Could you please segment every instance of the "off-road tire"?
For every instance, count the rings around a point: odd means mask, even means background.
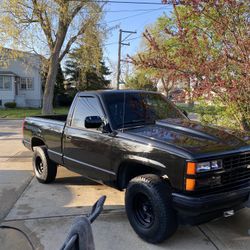
[[[56,177],[57,171],[57,164],[49,159],[46,147],[44,146],[40,146],[42,147],[36,147],[34,148],[33,157],[33,161],[32,159],[33,164],[33,168],[35,175],[37,179],[40,183],[50,183],[54,181]]]
[[[178,226],[176,213],[172,207],[171,196],[171,189],[169,184],[164,180],[160,176],[148,174],[140,176],[134,178],[130,181],[126,191],[125,198],[125,204],[127,216],[131,225],[136,233],[144,240],[151,243],[159,243],[165,240],[171,236],[176,232]]]

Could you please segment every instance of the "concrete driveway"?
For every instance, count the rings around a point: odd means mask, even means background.
[[[21,143],[21,120],[0,120],[0,221],[1,225],[13,226],[25,232],[36,249],[59,249],[65,238],[74,218],[79,215],[88,213],[92,204],[103,194],[107,195],[107,200],[103,214],[93,223],[93,232],[97,250],[149,249],[184,249],[188,250],[209,249],[250,249],[250,209],[243,209],[234,216],[227,218],[222,218],[198,227],[180,226],[176,234],[170,239],[162,244],[156,246],[143,242],[134,232],[128,223],[124,209],[124,194],[108,187],[96,184],[61,167],[55,183],[47,185],[40,184],[33,176],[31,162],[31,153],[24,148]],[[0,229],[0,249],[31,249],[23,234],[13,229]]]

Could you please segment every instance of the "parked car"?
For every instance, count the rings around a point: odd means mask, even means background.
[[[125,205],[128,218],[132,227],[139,236],[146,241],[153,243],[159,243],[173,235],[180,223],[199,224],[221,216],[230,216],[249,203],[250,185],[250,135],[246,133],[235,134],[223,129],[204,125],[190,120],[172,103],[159,93],[142,91],[107,91],[81,92],[77,94],[67,115],[60,115],[27,117],[23,124],[23,142],[26,147],[33,151],[33,166],[36,177],[40,183],[49,183],[55,180],[58,166],[62,165],[89,178],[106,184],[120,190],[126,189],[125,198]]]

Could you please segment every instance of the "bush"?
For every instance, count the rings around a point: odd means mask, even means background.
[[[54,106],[66,107],[70,107],[72,102],[73,102],[74,96],[75,95],[71,96],[70,94],[66,93],[64,94],[59,94],[55,97],[54,101],[55,100],[54,104],[56,105]]]
[[[7,108],[16,108],[16,103],[14,102],[7,102],[3,105]]]
[[[214,98],[213,102],[208,103],[205,99],[199,99],[198,105],[197,103],[194,107],[189,107],[185,104],[178,104],[178,107],[190,113],[190,112],[198,114],[200,122],[206,125],[210,124],[222,127],[226,127],[232,129],[240,129],[240,125],[236,117],[237,112],[234,106],[228,106],[222,105],[222,103],[215,99]]]

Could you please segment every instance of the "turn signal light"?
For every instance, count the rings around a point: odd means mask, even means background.
[[[191,179],[187,178],[186,181],[186,191],[193,191],[195,188],[196,180],[195,179]]]
[[[196,163],[192,162],[187,162],[187,174],[190,175],[194,175],[196,172]]]

